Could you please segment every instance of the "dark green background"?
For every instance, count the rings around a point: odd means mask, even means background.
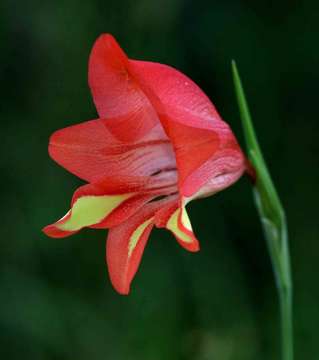
[[[131,1],[27,0],[0,0],[1,154],[0,359],[155,360],[253,360],[279,359],[279,339],[277,300],[271,268],[260,226],[253,203],[249,181],[245,177],[231,188],[213,197],[194,202],[189,207],[192,223],[203,249],[197,254],[190,254],[179,247],[170,234],[157,230],[152,235],[129,297],[121,297],[111,288],[104,262],[105,231],[87,230],[67,239],[56,240],[45,237],[40,231],[43,226],[57,219],[67,210],[72,193],[82,182],[52,162],[47,153],[48,138],[54,130],[97,116],[87,84],[87,59],[94,41],[101,32],[111,32],[131,57],[171,64],[189,75],[205,90],[243,144],[242,132],[231,79],[230,60],[236,58],[246,90],[260,142],[288,216],[295,290],[295,330],[297,359],[317,359],[319,310],[318,262],[319,248],[318,229],[319,179],[318,154],[319,12],[318,1],[226,1],[139,0]]]

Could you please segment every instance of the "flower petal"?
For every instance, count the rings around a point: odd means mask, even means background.
[[[155,195],[137,194],[141,189],[145,187],[145,179],[127,178],[121,179],[109,178],[100,183],[94,184],[87,184],[77,189],[73,196],[71,207],[67,214],[55,223],[44,228],[43,231],[48,235],[52,237],[63,237],[71,235],[85,227],[104,225],[100,227],[114,226],[125,220],[135,212],[145,203],[153,198]]]
[[[96,41],[91,52],[89,63],[89,83],[97,110],[100,117],[106,119],[112,119],[113,125],[111,129],[112,134],[121,141],[132,141],[137,140],[143,136],[159,122],[158,117],[152,106],[130,73],[128,58],[116,41],[110,34],[102,34]],[[122,131],[124,125],[127,131]]]
[[[173,110],[188,114],[193,116],[183,118],[183,123],[195,127],[214,130],[215,122],[223,122],[220,117],[213,104],[202,90],[189,78],[178,70],[166,65],[158,63],[142,61],[130,60],[131,71],[134,76],[139,82],[140,86],[147,95],[154,106],[154,94],[160,101],[164,107],[166,114],[170,116]],[[155,103],[156,111],[160,110]]]
[[[96,228],[101,229],[110,228],[118,225],[125,221],[135,213],[143,206],[155,198],[156,194],[151,193],[149,194],[145,194],[141,193],[143,194],[138,194],[131,197],[124,201],[117,207],[112,211],[100,222],[96,224],[89,226],[92,228]]]
[[[176,192],[176,171],[172,172],[167,172],[150,177],[137,177],[131,176],[105,177],[100,182],[89,184],[82,186],[76,190],[73,196],[71,204],[71,208],[66,215],[55,223],[48,226],[43,229],[46,234],[52,237],[61,237],[70,236],[84,227],[101,228],[110,228],[118,225],[127,219],[140,209],[144,205],[153,200],[159,197],[166,196]]]
[[[147,204],[146,206],[125,222],[116,227],[110,229],[109,232],[106,244],[106,258],[110,279],[115,289],[122,294],[128,294],[130,289],[130,285],[137,271],[145,247],[150,233],[153,226],[153,221],[155,213],[166,203],[166,200],[162,200]]]
[[[236,181],[243,173],[245,169],[245,160],[234,136],[229,128],[216,126],[215,130],[204,129],[186,125],[178,121],[182,118],[175,112],[174,120],[163,116],[163,121],[165,121],[167,132],[174,146],[179,178],[179,187],[181,195],[190,199],[195,197],[211,195],[229,186]]]
[[[164,207],[156,213],[155,222],[156,226],[160,228],[165,228],[172,232],[181,246],[187,250],[192,252],[196,252],[200,249],[198,241],[195,236],[185,207],[183,203],[177,199],[175,199],[169,203]]]
[[[157,112],[164,128],[173,145],[179,174],[179,186],[181,195],[190,198],[217,192],[235,182],[241,175],[245,169],[245,162],[244,157],[230,128],[220,117],[215,108],[208,98],[195,83],[183,74],[168,66],[156,63],[136,61],[130,61],[132,72],[135,78],[139,80],[140,86],[149,98]]]
[[[74,234],[78,232],[76,231],[66,231],[62,230],[59,226],[59,224],[64,222],[70,215],[70,211],[59,220],[56,223],[48,225],[41,230],[47,235],[53,238],[61,238],[73,235]]]
[[[136,176],[141,176],[150,175],[160,169],[175,167],[175,158],[172,147],[160,125],[156,126],[138,142],[132,143],[124,143],[117,140],[108,129],[109,121],[97,120],[92,120],[56,131],[50,138],[49,151],[51,157],[59,164],[72,173],[86,181],[91,182],[95,182],[111,174],[115,176],[121,175]],[[123,129],[123,131],[128,131],[128,129]]]
[[[55,237],[62,237],[71,235],[83,228],[98,224],[104,220],[111,213],[131,196],[133,194],[122,194],[120,195],[87,196],[80,197],[74,204],[69,212],[61,219],[54,224],[47,226],[43,230],[48,236]]]

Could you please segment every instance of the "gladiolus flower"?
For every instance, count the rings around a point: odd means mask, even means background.
[[[70,210],[60,220],[44,228],[44,232],[51,237],[65,237],[73,234],[85,227],[104,229],[109,229],[106,246],[106,259],[112,284],[119,293],[128,294],[131,282],[139,266],[144,249],[153,226],[167,229],[174,234],[179,244],[186,249],[194,252],[199,250],[199,243],[195,236],[185,207],[191,200],[213,194],[233,184],[245,171],[245,158],[230,128],[221,118],[208,98],[192,80],[173,68],[162,64],[129,59],[111,35],[105,34],[99,37],[93,47],[89,61],[89,84],[98,114],[98,119],[85,122],[56,131],[50,138],[49,154],[57,163],[88,183],[76,190],[73,196]]]

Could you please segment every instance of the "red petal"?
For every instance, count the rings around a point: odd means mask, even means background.
[[[176,191],[176,172],[171,173],[173,174],[165,173],[166,176],[140,177],[127,176],[117,177],[105,177],[100,182],[89,184],[82,186],[76,190],[73,196],[71,204],[71,210],[61,219],[55,223],[44,228],[44,232],[49,236],[54,237],[65,237],[71,235],[84,227],[101,228],[109,228],[118,225],[127,219],[140,209],[143,205],[160,196],[168,195]]]
[[[175,111],[174,121],[166,117],[161,117],[166,125],[167,132],[174,146],[175,153],[179,177],[179,186],[181,195],[185,197],[192,198],[215,193],[229,186],[233,183],[241,176],[245,169],[245,159],[230,129],[225,127],[219,127],[217,122],[215,130],[211,130],[185,125],[182,122],[176,121],[181,119]]]
[[[89,83],[95,104],[100,117],[106,119],[112,119],[112,126],[110,129],[114,136],[123,141],[132,141],[137,140],[144,135],[158,123],[158,117],[152,106],[147,98],[141,90],[138,84],[130,74],[129,63],[126,55],[112,36],[108,34],[104,34],[97,39],[94,45],[90,56],[89,65]],[[127,128],[123,132],[123,127]]]
[[[109,121],[96,120],[92,120],[56,131],[51,137],[49,147],[50,156],[59,164],[77,176],[89,182],[96,182],[108,175],[136,175],[140,176],[149,175],[163,168],[171,168],[175,166],[175,159],[171,145],[168,140],[160,125],[156,126],[138,142],[132,143],[124,143],[117,140],[108,129]]]
[[[53,224],[48,225],[41,230],[48,236],[54,238],[62,238],[70,236],[78,232],[76,231],[66,231],[62,230],[57,226],[60,224],[64,222],[65,218],[68,218],[70,215],[68,212],[65,216],[55,223]]]
[[[157,195],[153,192],[149,194],[143,193],[139,194],[140,189],[145,188],[145,179],[126,178],[122,180],[114,178],[109,178],[98,184],[87,184],[77,189],[72,198],[71,209],[64,217],[55,223],[44,228],[43,230],[48,236],[55,237],[63,237],[70,236],[84,227],[101,227],[103,228],[116,225],[124,221],[138,210],[138,209]]]
[[[166,228],[173,233],[177,240],[179,244],[187,250],[192,252],[196,252],[200,250],[199,243],[194,234],[184,204],[177,198],[176,198],[169,202],[157,212],[154,220],[157,227],[162,228]]]
[[[143,90],[154,104],[152,93],[158,98],[163,105],[166,114],[170,116],[170,111],[175,110],[193,116],[189,117],[185,116],[182,121],[186,125],[207,129],[214,129],[214,122],[222,122],[222,121],[214,106],[209,99],[204,93],[192,80],[182,73],[172,67],[158,63],[130,60],[131,70]],[[159,110],[156,104],[156,110]]]
[[[226,123],[222,121],[215,108],[208,98],[195,83],[183,74],[168,66],[156,63],[135,61],[130,61],[132,72],[156,109],[167,134],[172,142],[175,152],[179,176],[179,185],[181,194],[186,197],[191,197],[216,192],[228,186],[239,178],[245,169],[245,161],[242,153],[233,134]]]
[[[130,290],[130,285],[134,276],[136,273],[151,230],[153,226],[153,218],[157,210],[161,208],[166,201],[157,201],[149,204],[125,222],[120,225],[109,230],[106,246],[106,259],[108,267],[110,279],[115,289],[122,294],[128,294]]]

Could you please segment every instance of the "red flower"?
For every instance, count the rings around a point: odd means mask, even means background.
[[[199,251],[199,244],[194,235],[185,207],[192,199],[211,195],[231,185],[241,176],[245,169],[245,159],[230,128],[220,117],[212,103],[194,82],[174,68],[158,63],[130,60],[111,35],[106,34],[98,38],[91,52],[89,63],[89,83],[99,118],[59,130],[51,136],[49,147],[50,156],[59,164],[88,183],[75,191],[71,204],[71,210],[59,221],[44,228],[44,232],[51,237],[64,237],[75,233],[84,227],[109,229],[106,248],[106,258],[112,284],[119,293],[127,294],[139,264],[148,238],[153,226],[166,228],[174,234],[178,242],[189,251]]]

